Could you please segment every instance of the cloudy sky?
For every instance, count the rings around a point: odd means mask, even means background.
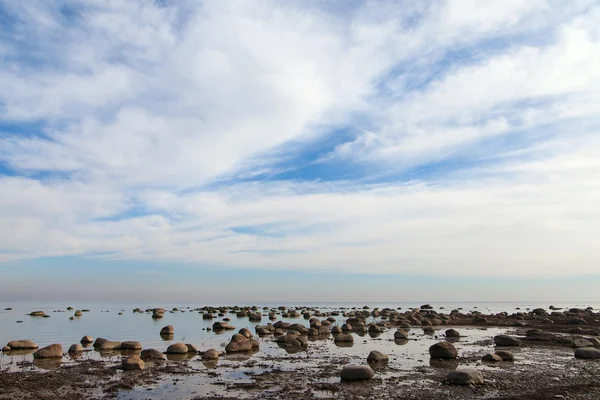
[[[305,1],[67,0],[0,0],[0,269],[3,300],[32,296],[97,298],[231,300],[518,300],[600,300],[600,52],[600,2],[596,0]]]

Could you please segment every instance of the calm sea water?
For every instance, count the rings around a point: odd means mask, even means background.
[[[233,332],[217,333],[205,330],[222,317],[205,321],[198,312],[190,311],[204,304],[131,304],[117,305],[113,303],[55,303],[0,303],[0,346],[5,345],[9,340],[24,339],[34,340],[40,347],[59,342],[66,350],[72,343],[78,343],[83,336],[101,337],[117,341],[133,340],[141,342],[145,348],[154,348],[163,351],[173,342],[183,341],[204,348],[221,346],[228,341]],[[509,302],[449,303],[431,303],[435,310],[448,312],[455,308],[462,308],[464,312],[476,310],[486,313],[494,313],[504,311],[511,313],[519,309],[547,308],[551,305],[564,308],[592,306],[596,309],[600,308],[600,302],[559,302],[553,303]],[[344,308],[360,307],[367,305],[372,308],[399,308],[405,310],[420,306],[423,303],[353,303],[268,303],[264,304],[246,304],[261,307],[275,307],[283,305],[293,308],[304,306],[316,307],[324,312]],[[237,318],[235,314],[227,314],[236,329],[247,327],[253,331],[255,325],[270,322],[264,317],[261,323],[250,323],[247,318]],[[167,311],[162,319],[152,319],[150,315],[145,313],[141,314],[131,312],[136,307],[145,308],[162,307]],[[165,342],[159,335],[161,327],[172,324],[175,328],[174,340]],[[82,317],[69,320],[74,312],[65,310],[69,305],[77,309],[90,309]],[[26,314],[38,310],[45,311],[51,318],[32,317]],[[285,319],[291,323],[300,322],[308,326],[308,322],[302,318]],[[176,307],[185,312],[167,312]],[[8,306],[14,310],[4,311]]]

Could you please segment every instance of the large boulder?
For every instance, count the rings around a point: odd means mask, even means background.
[[[140,350],[143,348],[141,343],[140,342],[132,341],[124,341],[126,342],[121,342],[119,349],[124,350]]]
[[[175,343],[168,346],[166,353],[169,354],[187,354],[188,352],[188,348],[186,344],[179,342],[181,343]]]
[[[62,347],[60,344],[54,344],[47,346],[38,350],[34,353],[33,352],[33,357],[37,359],[40,358],[52,358],[61,357],[63,356],[63,352]]]
[[[201,355],[202,360],[218,360],[220,355],[220,353],[215,349],[210,349],[206,351]]]
[[[153,349],[146,349],[142,351],[140,356],[142,360],[148,361],[149,360],[164,360],[165,358],[164,354],[157,350]]]
[[[357,365],[349,364],[345,366],[341,371],[340,376],[342,380],[353,381],[368,380],[374,377],[374,372],[371,367],[367,365],[363,366],[364,365]]]
[[[34,342],[30,340],[15,340],[17,341],[12,341],[8,342],[7,346],[12,350],[31,349],[37,349],[38,345]]]
[[[583,348],[579,348],[575,350],[574,357],[578,359],[600,359],[600,349],[592,348],[594,347],[585,347]]]
[[[484,382],[483,376],[479,370],[468,368],[463,369],[459,369],[455,371],[450,372],[447,376],[447,380],[449,384],[458,385],[477,385],[485,383]]]
[[[504,361],[514,361],[514,355],[512,352],[505,350],[499,350],[494,353],[498,356]]]
[[[277,338],[276,342],[283,347],[288,348],[304,348],[308,347],[308,342],[306,338],[300,335],[292,333],[288,333]]]
[[[94,342],[94,338],[88,335],[82,338],[80,342],[83,345],[87,345]]]
[[[168,325],[164,327],[163,327],[160,332],[160,335],[173,335],[174,333],[174,328],[172,325]]]
[[[434,344],[429,349],[429,351],[431,358],[442,359],[453,359],[458,356],[458,352],[455,346],[451,343],[446,341],[442,341]]]
[[[445,331],[445,336],[448,338],[460,338],[461,336],[459,332],[457,330],[453,329],[449,329]]]
[[[398,329],[394,334],[394,339],[397,340],[404,340],[408,339],[408,333],[406,330],[402,329]]]
[[[244,336],[240,334],[234,334],[229,344],[225,347],[225,351],[228,353],[245,352],[249,352],[259,348],[259,342],[253,339],[249,339]]]
[[[132,355],[126,358],[123,358],[122,362],[122,366],[123,370],[143,370],[145,367],[145,363],[139,356],[135,355]]]
[[[351,334],[338,334],[334,336],[334,342],[337,343],[352,343],[354,342],[354,338],[353,337]]]
[[[504,335],[498,335],[494,337],[494,342],[496,346],[505,347],[517,347],[521,345],[521,341],[517,338],[512,336]]]
[[[68,352],[70,354],[74,354],[83,352],[83,348],[81,344],[74,344],[69,347]]]
[[[226,322],[221,321],[217,321],[219,322],[215,322],[212,326],[212,329],[215,331],[228,330],[233,330],[236,328],[230,324]]]
[[[389,360],[389,356],[381,352],[374,350],[369,353],[369,354],[367,358],[367,362],[370,363],[387,363]]]

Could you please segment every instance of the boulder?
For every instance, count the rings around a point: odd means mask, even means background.
[[[12,349],[8,346],[3,346],[1,350],[4,353],[10,352],[11,350]]]
[[[494,342],[496,346],[505,347],[517,347],[521,345],[521,341],[517,338],[512,336],[504,335],[498,335],[494,337]]]
[[[372,379],[374,375],[374,371],[368,366],[348,364],[349,365],[345,365],[341,371],[340,376],[342,380],[351,381],[356,381],[367,380]]]
[[[61,357],[63,356],[63,352],[62,347],[60,344],[54,344],[47,346],[38,350],[34,353],[33,352],[33,357],[37,359],[40,358],[50,358]]]
[[[142,360],[164,360],[165,358],[164,354],[157,350],[153,349],[146,349],[142,351],[140,356]]]
[[[306,338],[297,334],[289,333],[286,335],[280,336],[277,340],[278,345],[283,345],[283,347],[290,348],[304,348],[308,347],[308,342]]]
[[[404,340],[408,339],[408,332],[402,329],[398,329],[394,334],[394,339],[397,340]]]
[[[132,355],[126,358],[123,358],[122,362],[122,366],[123,370],[143,370],[145,367],[145,363],[139,356],[135,355]]]
[[[369,353],[369,354],[367,358],[367,362],[370,363],[387,363],[389,360],[389,356],[381,352],[374,350]]]
[[[457,330],[453,329],[449,329],[445,331],[445,336],[448,338],[460,338],[461,336],[459,332]]]
[[[579,338],[578,339],[574,339],[572,345],[575,348],[581,348],[590,347],[594,347],[593,343],[590,341],[585,339]]]
[[[124,341],[126,342],[121,342],[120,346],[117,348],[124,350],[140,350],[143,348],[140,342],[132,341]]]
[[[482,361],[490,362],[494,362],[503,361],[502,357],[496,354],[492,353],[487,353],[489,354],[485,354],[482,358]]]
[[[248,328],[241,328],[238,333],[244,336],[249,339],[253,336],[251,332]]]
[[[600,349],[598,349],[591,347],[586,347],[584,348],[579,348],[575,350],[574,357],[578,359],[600,359]]]
[[[223,321],[217,321],[212,325],[212,329],[215,331],[230,330],[234,330],[235,328],[235,326]]]
[[[15,341],[10,341],[7,345],[11,350],[32,349],[37,349],[38,345],[34,342],[30,340],[17,340]]]
[[[80,310],[76,310],[74,314],[75,317],[81,317],[82,315],[82,311]]]
[[[505,350],[497,350],[495,354],[499,356],[503,361],[514,361],[514,356],[512,352]]]
[[[175,343],[168,346],[166,353],[169,354],[187,354],[188,352],[188,348],[184,343],[178,342],[180,343]]]
[[[447,380],[449,384],[458,385],[476,385],[483,384],[484,380],[481,372],[475,369],[466,368],[464,369],[459,369],[455,371],[450,372],[447,376]]]
[[[334,342],[339,343],[353,343],[354,341],[354,339],[352,335],[350,334],[339,334],[334,336]]]
[[[456,348],[452,343],[445,341],[436,343],[429,348],[429,351],[431,358],[448,359],[453,359],[458,356],[458,352]]]
[[[168,325],[164,327],[163,327],[160,332],[161,335],[173,335],[174,333],[174,328],[172,325]]]
[[[34,311],[29,314],[31,316],[40,316],[42,317],[46,315],[44,311]]]
[[[96,350],[101,351],[107,351],[119,349],[121,345],[121,342],[111,341],[104,339],[100,344],[99,346],[96,346],[96,343],[94,343],[94,346]]]
[[[188,349],[188,353],[198,353],[198,350],[196,346],[192,344],[186,344],[186,346]]]
[[[202,360],[215,360],[219,359],[220,353],[215,349],[209,349],[202,354]]]
[[[74,344],[69,347],[68,352],[70,354],[80,353],[83,352],[83,348],[81,344]]]
[[[259,348],[259,342],[253,339],[249,339],[244,336],[240,334],[234,334],[229,344],[225,347],[225,351],[228,353],[244,352],[248,352]]]
[[[87,345],[95,341],[94,340],[91,336],[85,336],[81,339],[80,343],[84,345]]]

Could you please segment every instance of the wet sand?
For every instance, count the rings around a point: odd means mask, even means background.
[[[354,342],[352,346],[336,344],[332,334],[309,338],[307,349],[283,349],[276,342],[276,335],[271,334],[258,338],[260,349],[256,353],[226,354],[215,362],[203,362],[198,354],[190,354],[178,360],[147,362],[143,371],[125,371],[121,369],[121,352],[117,351],[101,356],[95,351],[87,351],[75,359],[66,355],[61,359],[43,360],[30,358],[31,351],[9,352],[0,356],[0,399],[194,399],[229,398],[276,399],[346,398],[383,399],[600,399],[600,361],[575,359],[572,338],[600,336],[600,314],[589,310],[576,317],[584,322],[573,323],[574,315],[561,315],[564,310],[552,315],[550,309],[542,316],[524,310],[522,315],[435,314],[427,310],[397,311],[377,316],[370,315],[365,321],[385,326],[382,333],[353,332]],[[371,365],[376,375],[369,381],[349,382],[340,380],[340,371],[347,363],[367,365],[366,357],[372,349],[389,355],[389,363]],[[458,350],[458,358],[453,360],[431,360],[428,350],[431,345],[444,339],[444,331],[450,327],[460,331],[461,337],[454,344]],[[515,355],[515,361],[485,362],[480,359],[484,354],[500,349],[494,345],[493,337],[506,333],[520,338],[522,346],[507,348]],[[481,385],[456,386],[445,383],[448,371],[470,366],[482,372],[485,382]],[[419,324],[411,323],[408,341],[393,340],[397,325],[414,315]],[[341,326],[351,314],[366,311],[358,309],[317,313],[320,320],[339,312],[331,326]],[[558,335],[547,341],[533,340],[544,336],[526,336],[533,328]],[[422,325],[442,319],[443,325],[434,325],[432,334],[425,334]],[[299,316],[294,322],[309,327],[309,320]],[[236,330],[223,335],[224,345]],[[236,317],[228,313],[214,321],[230,316],[234,325]],[[266,310],[261,326],[268,322]]]

